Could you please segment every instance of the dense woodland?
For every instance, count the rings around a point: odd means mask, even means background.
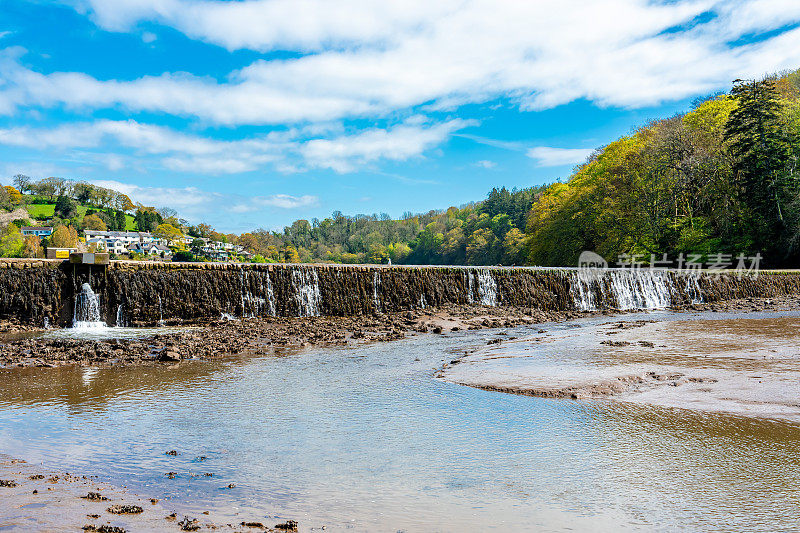
[[[800,183],[797,176],[800,153],[800,70],[758,80],[735,80],[731,92],[696,101],[690,112],[651,122],[598,150],[564,181],[521,190],[493,189],[482,202],[421,214],[407,213],[397,221],[384,214],[347,216],[337,212],[323,220],[298,220],[279,233],[262,229],[241,235],[224,235],[203,224],[195,226],[176,218],[174,211],[134,205],[126,198],[99,190],[94,201],[107,226],[122,224],[120,213],[135,212],[135,228],[150,231],[167,224],[180,233],[241,244],[256,254],[254,261],[376,263],[436,264],[575,265],[582,250],[594,250],[613,262],[621,255],[658,256],[740,254],[750,256],[761,253],[767,266],[796,266],[800,257]],[[49,189],[29,192],[58,199],[59,194]],[[0,188],[0,206],[11,203]],[[85,188],[73,186],[71,197]]]
[[[706,258],[719,254],[752,256],[761,253],[767,266],[797,265],[800,258],[800,187],[798,181],[798,158],[800,154],[800,70],[759,80],[736,80],[730,93],[699,100],[688,113],[653,121],[598,150],[565,181],[522,190],[493,189],[483,202],[392,220],[385,216],[346,217],[338,213],[322,221],[297,221],[281,234],[260,231],[240,237],[249,247],[275,260],[298,259],[305,261],[384,262],[410,263],[576,265],[581,250],[594,250],[613,262],[622,254],[676,258],[680,255],[699,254]]]

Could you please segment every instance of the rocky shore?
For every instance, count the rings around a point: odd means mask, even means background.
[[[429,333],[440,334],[450,331],[483,329],[562,321],[597,314],[597,312],[555,311],[508,307],[449,305],[442,308],[350,317],[270,317],[209,320],[168,324],[176,327],[136,338],[117,338],[112,329],[100,339],[88,339],[51,336],[44,330],[12,321],[0,321],[0,367],[29,366],[49,367],[65,365],[85,366],[172,363],[190,359],[206,359],[241,353],[257,355],[269,353],[277,347],[302,347],[312,345],[345,345],[349,343],[397,340],[411,334]],[[750,298],[673,308],[680,311],[743,312],[795,309],[800,308],[800,296],[784,296],[775,298]],[[612,315],[625,313],[606,310],[599,314]]]
[[[410,334],[427,333],[439,334],[455,330],[505,327],[551,321],[561,321],[581,315],[575,312],[546,312],[533,310],[472,306],[450,306],[444,309],[348,317],[273,317],[214,320],[182,325],[174,329],[166,328],[157,334],[135,338],[115,338],[112,331],[107,332],[109,337],[95,340],[45,335],[45,331],[7,322],[0,325],[0,367],[31,366],[49,367],[69,364],[86,366],[155,363],[172,363],[189,359],[207,359],[233,354],[265,354],[277,347],[300,347],[312,345],[345,345],[349,343],[397,340]]]

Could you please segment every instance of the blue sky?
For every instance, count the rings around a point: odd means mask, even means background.
[[[88,180],[124,191],[146,205],[175,207],[185,218],[237,233],[263,227],[276,230],[298,218],[324,218],[336,209],[349,214],[421,212],[482,199],[492,186],[525,187],[565,178],[588,153],[649,120],[689,109],[692,99],[729,88],[731,80],[800,66],[800,3],[796,0],[713,1],[583,0],[524,2],[513,0],[237,0],[2,0],[0,7],[0,182],[8,183],[15,173]]]

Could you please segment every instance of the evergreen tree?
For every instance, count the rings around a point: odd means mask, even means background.
[[[731,94],[739,104],[731,113],[725,125],[724,138],[727,144],[727,151],[733,162],[734,178],[742,201],[751,211],[751,232],[757,248],[763,249],[777,243],[776,239],[784,228],[784,212],[787,205],[796,194],[797,188],[792,155],[793,144],[792,134],[783,123],[783,107],[774,79],[767,78],[763,80],[736,80]]]

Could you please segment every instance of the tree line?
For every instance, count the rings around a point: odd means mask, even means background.
[[[347,216],[336,210],[328,219],[298,220],[278,232],[261,229],[239,235],[219,233],[207,224],[190,225],[169,208],[156,209],[134,204],[120,193],[69,180],[14,181],[18,191],[52,199],[68,197],[97,204],[99,211],[136,209],[135,219],[137,230],[182,234],[242,245],[255,254],[254,261],[372,263],[575,266],[582,251],[593,250],[612,262],[621,256],[662,257],[763,254],[765,264],[775,267],[797,265],[800,255],[800,183],[797,176],[800,153],[800,70],[754,80],[735,80],[731,91],[696,101],[689,112],[650,122],[596,151],[564,181],[521,189],[493,188],[484,201],[418,214],[406,213],[397,220],[385,214]],[[0,208],[11,201],[0,189]]]

